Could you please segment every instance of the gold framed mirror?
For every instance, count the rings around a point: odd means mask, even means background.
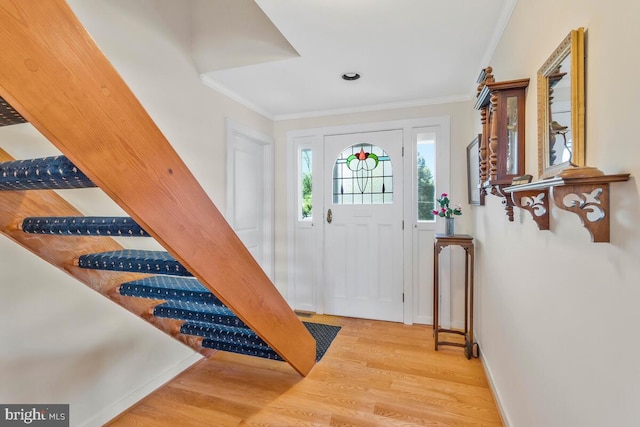
[[[577,166],[585,166],[585,105],[584,28],[571,31],[538,71],[538,166],[540,178],[549,178],[562,173],[565,169]]]

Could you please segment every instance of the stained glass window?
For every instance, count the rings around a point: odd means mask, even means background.
[[[349,147],[342,152],[335,163],[333,173],[333,204],[388,204],[393,203],[393,184],[392,163],[387,153],[379,147],[371,144],[361,143]]]

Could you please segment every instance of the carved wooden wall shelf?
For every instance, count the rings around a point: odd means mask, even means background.
[[[579,178],[559,177],[526,184],[507,187],[503,189],[504,193],[511,193],[511,200],[514,205],[529,211],[540,230],[549,230],[549,201],[550,197],[558,208],[574,213],[579,216],[584,227],[589,231],[593,242],[610,242],[609,184],[613,182],[620,182],[629,180],[630,174],[616,174]]]

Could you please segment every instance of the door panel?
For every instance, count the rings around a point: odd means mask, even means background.
[[[402,152],[403,132],[399,130],[325,136],[325,211],[324,243],[325,277],[324,312],[330,314],[393,321],[403,321],[403,278],[402,261],[403,257],[402,208],[403,203],[402,182]],[[353,156],[344,155],[339,162],[343,165],[348,162],[349,173],[339,173],[334,170],[336,160],[347,147],[352,147]],[[330,223],[325,219],[329,208],[332,212],[332,219]],[[385,151],[373,155],[376,146]],[[368,204],[353,204],[359,201]],[[392,178],[388,178],[391,170]]]
[[[263,265],[263,233],[262,226],[264,213],[263,209],[264,205],[262,188],[263,168],[262,144],[257,143],[241,135],[236,135],[233,147],[234,165],[234,209],[233,228],[259,264]]]
[[[227,197],[226,216],[228,221],[236,233],[267,275],[273,281],[274,264],[273,207],[274,188],[273,161],[273,141],[267,136],[245,126],[240,125],[228,119],[227,124]]]

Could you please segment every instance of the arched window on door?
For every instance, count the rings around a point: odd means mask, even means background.
[[[393,182],[392,163],[387,153],[378,146],[366,143],[360,143],[351,146],[344,150],[338,157],[334,165],[332,183],[334,204],[393,204]]]

